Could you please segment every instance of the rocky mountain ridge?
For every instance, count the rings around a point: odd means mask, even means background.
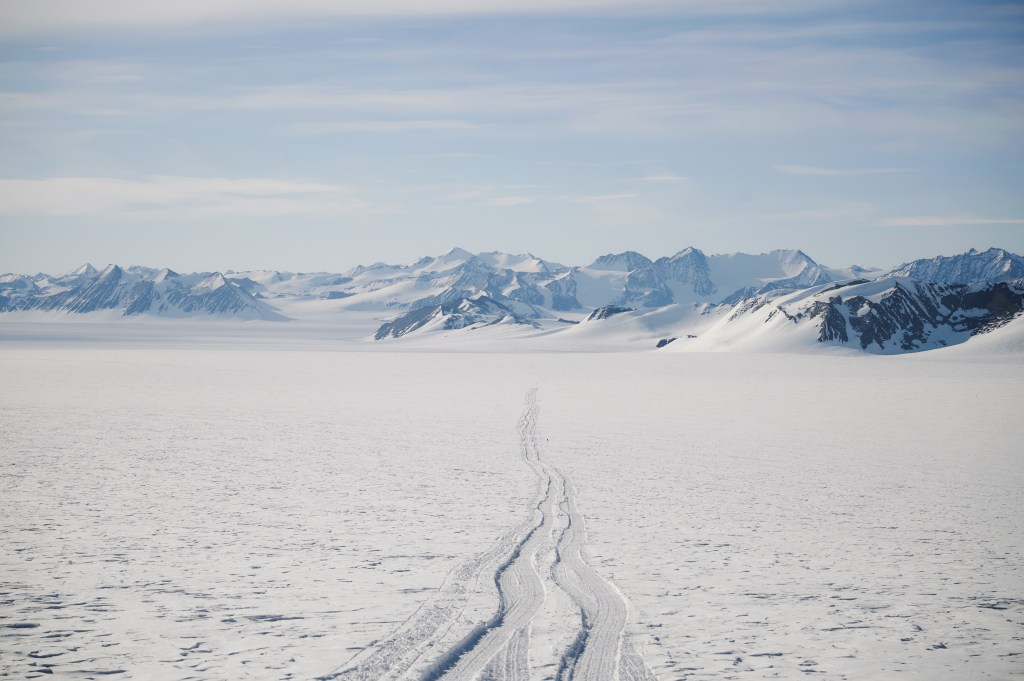
[[[821,265],[800,250],[779,250],[755,255],[739,253],[709,256],[690,246],[673,255],[653,259],[634,251],[601,256],[585,266],[566,266],[530,254],[472,253],[458,248],[404,265],[377,263],[340,273],[293,273],[273,271],[180,274],[168,269],[109,266],[100,271],[88,264],[61,276],[8,274],[0,276],[0,314],[36,311],[77,315],[102,312],[129,317],[193,317],[268,320],[303,319],[312,309],[326,321],[358,318],[370,326],[365,335],[382,340],[492,327],[516,327],[528,333],[558,334],[577,323],[588,321],[587,338],[604,329],[635,327],[635,334],[692,340],[719,337],[728,344],[750,318],[765,309],[808,331],[817,343],[847,345],[873,352],[906,351],[937,347],[992,329],[1020,315],[1024,258],[997,248],[913,261],[887,272],[854,266],[841,271]],[[758,322],[774,329],[774,317]],[[699,317],[699,328],[686,326]]]
[[[34,278],[9,275],[0,278],[0,313],[34,310],[82,314],[106,311],[118,312],[123,316],[154,315],[168,317],[211,315],[247,319],[280,320],[283,316],[221,273],[205,273],[182,275],[165,268],[160,270],[138,267],[125,269],[113,264],[100,271],[87,264],[69,274],[53,278],[38,276]]]

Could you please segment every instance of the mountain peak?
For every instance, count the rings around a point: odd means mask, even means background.
[[[655,264],[664,280],[672,286],[674,294],[683,295],[684,299],[693,295],[704,297],[714,294],[718,290],[711,278],[709,270],[708,259],[702,251],[690,246],[670,257],[659,258]]]
[[[176,278],[181,276],[172,270],[168,268],[163,268],[156,274],[153,280],[156,283],[161,283],[169,278]]]
[[[800,249],[777,249],[768,254],[777,257],[783,263],[793,265],[802,264],[806,266],[816,266],[818,263]]]
[[[218,272],[219,273],[214,273],[193,287],[193,292],[208,292],[216,290],[228,284],[228,283],[222,274]]]
[[[992,283],[1024,278],[1024,257],[998,248],[992,247],[983,252],[973,248],[961,254],[952,256],[938,256],[928,259],[921,259],[905,263],[882,275],[882,278],[907,277],[924,281],[952,283]]]
[[[115,264],[108,264],[103,270],[99,272],[99,279],[102,280],[119,277],[123,274],[123,269],[119,266]]]
[[[700,250],[692,246],[689,246],[679,251],[670,257],[669,260],[674,260],[678,258],[684,258],[696,254],[704,257],[704,253]]]
[[[589,267],[595,269],[604,269],[608,270],[621,269],[632,271],[643,268],[651,267],[653,264],[651,260],[645,256],[635,251],[626,251],[618,254],[608,254],[598,257]]]
[[[460,247],[453,247],[447,252],[441,255],[440,257],[446,260],[467,259],[475,257],[476,255]]]
[[[843,270],[824,268],[799,249],[778,249],[754,255],[743,253],[708,256],[693,245],[653,261],[635,250],[602,255],[589,265],[565,267],[528,253],[493,251],[474,254],[459,246],[410,264],[357,267],[349,275],[256,271],[227,276],[216,271],[180,274],[168,268],[108,265],[99,273],[88,263],[61,277],[0,275],[0,313],[28,311],[88,313],[106,311],[131,316],[189,317],[199,315],[251,319],[282,319],[293,307],[298,317],[353,311],[372,312],[367,318],[404,313],[381,327],[377,336],[515,324],[555,333],[567,323],[578,323],[589,315],[596,319],[629,308],[639,311],[615,326],[676,337],[688,323],[703,329],[725,318],[735,321],[759,309],[775,307],[788,314],[782,327],[810,318],[825,341],[847,336],[886,352],[923,348],[968,337],[1009,319],[1003,312],[1024,315],[1024,257],[993,247],[910,262],[888,273],[888,281],[873,281],[882,272],[855,265]],[[987,305],[992,315],[973,327],[974,312],[950,321],[908,317],[901,312],[900,301],[944,301],[948,298],[965,310]],[[745,333],[771,321],[758,317],[747,326],[729,326]],[[918,330],[936,329],[935,344]],[[562,310],[572,313],[568,320],[558,316]]]
[[[69,273],[72,276],[92,276],[98,273],[96,269],[91,263],[87,262]]]

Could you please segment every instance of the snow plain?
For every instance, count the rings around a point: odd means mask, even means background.
[[[536,388],[535,443],[540,460],[571,482],[574,503],[587,525],[580,554],[628,603],[625,638],[658,678],[1007,679],[1024,675],[1024,458],[1019,435],[1022,356],[968,351],[970,345],[907,356],[629,352],[406,352],[400,345],[376,346],[238,324],[185,330],[155,325],[6,325],[0,328],[0,538],[0,675],[81,678],[311,678],[341,673],[350,660],[370,656],[477,557],[530,518],[538,477],[520,452],[527,396]],[[545,585],[545,600],[532,617],[529,679],[553,676],[561,644],[574,634],[564,626],[570,599]],[[552,552],[541,548],[531,562],[552,561]]]

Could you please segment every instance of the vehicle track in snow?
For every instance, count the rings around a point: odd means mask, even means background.
[[[623,681],[645,681],[656,678],[633,648],[625,633],[629,605],[625,598],[612,584],[601,577],[583,557],[582,550],[586,540],[585,521],[577,506],[575,486],[561,472],[555,470],[563,490],[561,506],[569,521],[558,540],[558,559],[553,569],[554,580],[572,599],[581,610],[581,625],[577,638],[563,657],[556,677],[559,681],[578,680],[619,679]]]
[[[530,677],[531,628],[551,589],[560,589],[569,597],[576,610],[562,612],[566,626],[576,633],[557,660],[557,681],[650,681],[656,678],[632,646],[625,632],[629,606],[622,594],[591,567],[582,554],[586,538],[585,521],[577,506],[576,490],[562,472],[542,459],[537,433],[538,405],[536,388],[528,393],[525,410],[518,423],[521,456],[535,474],[538,483],[525,520],[508,532],[486,552],[454,568],[440,589],[389,637],[370,646],[334,672],[319,678],[367,681],[379,679],[429,681],[524,681]],[[549,570],[538,569],[539,556],[546,551],[554,551],[555,559]],[[480,617],[487,594],[498,603],[486,620]]]
[[[537,556],[551,537],[556,515],[556,481],[549,466],[540,460],[535,433],[538,407],[535,390],[531,390],[527,398],[527,406],[518,424],[522,457],[540,480],[543,491],[536,507],[540,514],[537,524],[514,551],[509,561],[496,576],[499,599],[498,612],[472,646],[460,651],[459,656],[448,669],[441,669],[421,680],[470,681],[481,676],[490,679],[528,679],[529,626],[546,598],[544,580],[537,568]]]

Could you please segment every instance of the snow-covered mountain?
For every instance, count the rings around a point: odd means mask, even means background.
[[[688,247],[672,256],[659,258],[655,264],[661,276],[672,293],[674,300],[679,301],[685,301],[692,298],[699,299],[713,296],[719,291],[718,287],[712,279],[709,260],[701,251],[692,247]]]
[[[862,280],[820,286],[782,295],[770,292],[738,304],[691,344],[674,344],[673,349],[707,349],[784,350],[799,349],[821,344],[856,348],[873,353],[892,354],[932,349],[965,342],[973,336],[998,329],[1024,312],[1024,281],[968,284],[924,282],[906,278],[882,278],[874,281]]]
[[[610,254],[599,257],[591,264],[573,269],[569,276],[575,282],[578,300],[583,307],[595,308],[610,304],[625,306],[653,308],[673,303],[673,297],[655,264],[644,255],[631,251],[618,254]]]
[[[629,252],[602,256],[589,265],[572,269],[571,275],[577,284],[578,298],[583,306],[592,308],[607,304],[651,308],[677,303],[718,303],[753,296],[768,290],[785,289],[795,290],[831,281],[833,277],[821,266],[800,250],[780,250],[754,255],[739,253],[707,256],[697,248],[689,247],[671,256],[652,261],[639,253]]]
[[[388,341],[408,337],[446,337],[482,327],[506,329],[494,337],[536,338],[573,347],[610,347],[619,342],[628,346],[718,349],[736,347],[837,344],[878,352],[907,351],[956,343],[992,328],[1018,314],[1024,258],[998,249],[916,261],[887,272],[865,267],[828,268],[799,250],[707,255],[692,246],[655,260],[635,251],[603,255],[585,266],[568,266],[528,254],[474,253],[458,248],[406,264],[377,263],[340,272],[293,273],[269,270],[181,275],[167,269],[109,266],[100,272],[88,264],[62,276],[8,274],[0,276],[0,314],[37,311],[85,314],[105,312],[124,316],[213,317],[272,320],[289,319],[343,327],[355,337]]]
[[[38,310],[81,314],[113,310],[123,316],[148,315],[175,317],[204,315],[250,319],[279,320],[285,318],[237,284],[228,280],[220,273],[209,273],[181,275],[168,269],[133,267],[125,269],[113,264],[99,272],[88,264],[69,274],[53,278],[43,277],[29,284],[6,275],[10,287],[0,286],[0,312],[8,312]]]
[[[451,330],[469,328],[478,328],[500,324],[510,324],[537,325],[521,317],[508,307],[484,294],[480,294],[471,298],[464,298],[458,301],[444,303],[416,308],[381,326],[374,335],[375,339],[379,340],[390,337],[397,338],[417,330]]]
[[[833,281],[833,277],[821,266],[800,250],[778,250],[756,255],[737,253],[713,256],[708,259],[711,278],[723,295],[716,302],[734,302],[770,291],[797,290]]]
[[[991,248],[983,252],[972,249],[965,253],[953,256],[939,256],[929,259],[921,259],[905,263],[882,275],[882,277],[907,277],[922,281],[953,283],[991,283],[1024,279],[1024,257],[996,248]]]

